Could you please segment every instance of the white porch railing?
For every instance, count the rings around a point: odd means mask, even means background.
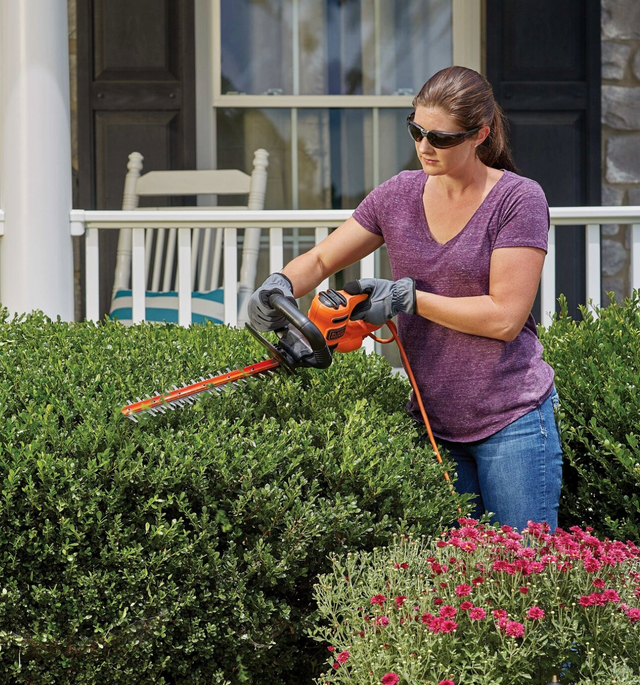
[[[238,229],[251,228],[267,229],[269,238],[269,271],[279,271],[284,265],[284,231],[290,229],[315,228],[315,243],[319,242],[352,214],[352,210],[214,211],[187,210],[147,211],[97,211],[71,210],[71,235],[86,235],[85,291],[87,320],[99,320],[99,230],[133,229],[132,266],[132,317],[134,322],[143,321],[145,311],[145,229],[178,228],[178,300],[180,325],[189,325],[191,321],[191,228],[218,228],[223,230],[224,240],[223,255],[224,321],[231,325],[237,325]],[[631,279],[633,288],[640,288],[640,206],[628,207],[573,207],[551,208],[551,227],[549,235],[549,249],[541,280],[541,306],[544,324],[548,324],[556,305],[555,247],[557,231],[566,225],[584,225],[586,234],[586,299],[599,306],[601,294],[601,224],[623,224],[632,226],[632,270]],[[373,254],[360,261],[360,277],[375,277],[375,258]],[[329,287],[326,281],[318,286],[318,291]]]

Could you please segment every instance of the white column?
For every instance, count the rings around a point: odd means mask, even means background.
[[[69,214],[72,201],[67,0],[0,0],[0,202],[5,214],[5,234],[0,240],[0,300],[13,314],[39,309],[51,317],[59,316],[64,320],[74,320],[73,264]]]

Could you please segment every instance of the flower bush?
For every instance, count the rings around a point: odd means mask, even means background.
[[[547,526],[531,523],[521,534],[506,525],[500,528],[461,518],[458,527],[445,531],[437,541],[398,537],[392,546],[369,553],[355,553],[334,560],[333,573],[321,577],[315,592],[323,622],[314,632],[315,639],[328,642],[331,659],[319,683],[471,685],[536,683],[547,683],[555,673],[566,683],[610,683],[617,673],[621,682],[639,682],[640,670],[640,548],[633,543],[598,539],[589,529],[575,527],[550,534]]]

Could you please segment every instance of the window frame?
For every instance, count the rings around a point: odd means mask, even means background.
[[[255,109],[286,109],[291,111],[291,136],[293,141],[297,136],[298,109],[369,109],[372,113],[372,143],[371,155],[373,170],[373,188],[382,182],[380,175],[379,117],[381,109],[400,109],[411,110],[415,94],[381,95],[312,95],[290,94],[274,95],[222,94],[222,43],[221,0],[211,0],[210,12],[211,39],[209,47],[211,58],[211,102],[213,109],[212,123],[213,157],[216,158],[215,121],[216,108]],[[470,67],[482,73],[483,0],[452,0],[452,30],[453,64]],[[292,189],[292,209],[298,209],[297,145],[291,145]],[[293,51],[298,52],[298,31],[293,32]],[[294,91],[299,80],[296,76],[294,63]],[[296,2],[294,2],[294,26],[296,22]],[[374,26],[379,27],[381,22],[374,19]],[[374,0],[377,7],[384,0]],[[381,60],[376,49],[376,63]],[[208,0],[195,0],[200,4]],[[376,45],[381,45],[378,39]]]

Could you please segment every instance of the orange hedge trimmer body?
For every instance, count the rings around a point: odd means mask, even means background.
[[[242,367],[195,381],[165,393],[130,403],[122,409],[122,414],[135,421],[137,416],[144,413],[163,413],[168,409],[172,410],[194,402],[194,397],[203,393],[220,392],[253,376],[269,374],[280,368],[292,374],[299,367],[323,369],[331,365],[333,353],[354,351],[360,348],[365,338],[370,337],[378,342],[388,343],[395,339],[399,347],[404,367],[414,390],[429,437],[439,462],[442,461],[413,375],[393,322],[386,323],[393,337],[382,340],[372,334],[382,326],[368,324],[361,320],[351,320],[351,315],[356,305],[367,298],[367,294],[350,295],[344,291],[328,290],[316,295],[306,316],[284,296],[277,294],[270,295],[270,303],[291,325],[275,332],[280,340],[274,346],[248,323],[246,327],[267,350],[270,355],[267,359]]]
[[[343,291],[327,290],[315,296],[307,318],[287,299],[277,294],[272,296],[274,307],[284,315],[291,325],[277,332],[280,341],[274,346],[248,323],[247,328],[269,352],[269,358],[249,365],[205,378],[153,397],[148,397],[129,404],[122,409],[122,414],[135,421],[137,416],[143,413],[159,413],[193,403],[193,398],[201,393],[218,391],[231,384],[235,384],[252,376],[268,374],[281,367],[292,373],[299,367],[325,368],[330,366],[333,352],[348,352],[360,348],[365,337],[380,327],[367,324],[362,321],[351,321],[350,316],[355,305],[367,298],[367,295],[350,295]]]

